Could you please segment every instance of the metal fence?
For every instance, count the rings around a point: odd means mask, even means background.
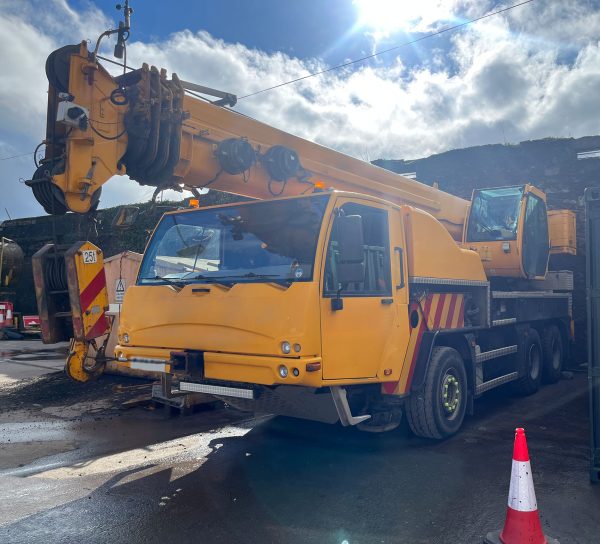
[[[588,338],[588,365],[590,396],[591,461],[590,472],[591,480],[596,483],[600,482],[600,188],[588,188],[585,192],[586,214],[586,251],[587,261],[586,270]]]

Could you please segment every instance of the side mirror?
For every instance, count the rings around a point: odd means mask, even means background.
[[[350,216],[340,216],[336,219],[337,225],[338,248],[339,252],[338,271],[338,282],[343,285],[356,282],[362,282],[365,278],[364,247],[362,217],[358,215],[352,215]]]
[[[122,206],[118,211],[114,218],[112,222],[112,227],[118,229],[127,229],[131,227],[135,222],[140,212],[139,207],[135,206]]]

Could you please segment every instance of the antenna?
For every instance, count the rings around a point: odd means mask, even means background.
[[[124,17],[124,21],[119,22],[117,42],[114,49],[114,55],[116,58],[123,59],[125,48],[125,43],[129,37],[130,33],[130,16],[133,12],[133,9],[129,7],[129,0],[125,0],[124,5],[118,4],[115,6],[118,11],[123,11]]]
[[[130,17],[133,13],[133,9],[129,7],[129,0],[125,0],[124,4],[118,4],[115,6],[118,11],[123,11],[124,21],[120,21],[118,28],[105,31],[98,38],[93,54],[94,63],[97,60],[98,52],[102,38],[117,34],[117,42],[114,49],[114,56],[119,59],[123,59],[126,52],[126,48],[125,43],[128,39],[130,35],[130,27],[131,29]]]

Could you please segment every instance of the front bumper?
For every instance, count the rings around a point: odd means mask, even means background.
[[[302,385],[312,387],[321,387],[323,383],[320,357],[282,357],[212,352],[203,352],[203,369],[193,369],[207,379],[229,382],[239,382],[264,385]],[[181,379],[186,377],[186,373],[173,365],[171,359],[171,353],[181,353],[176,350],[168,349],[131,347],[118,345],[115,349],[118,364],[128,368],[160,373],[170,373]],[[282,378],[278,372],[281,365],[285,365],[288,371],[286,378]],[[307,365],[311,368],[319,367],[317,370],[307,371]],[[293,375],[296,369],[298,376]]]

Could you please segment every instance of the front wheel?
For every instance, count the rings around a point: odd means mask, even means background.
[[[410,427],[415,435],[429,438],[442,439],[453,435],[460,429],[465,415],[467,399],[467,379],[463,359],[457,351],[448,347],[436,347],[433,351],[425,379],[424,385],[420,391],[412,393],[407,402],[406,407],[407,419]]]

